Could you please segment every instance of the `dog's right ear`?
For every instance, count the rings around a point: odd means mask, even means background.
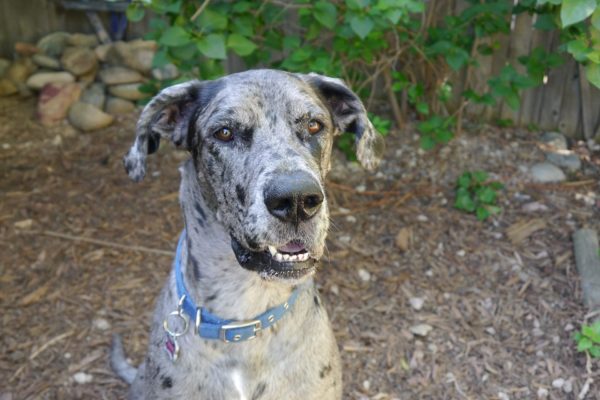
[[[161,137],[168,139],[179,148],[189,149],[191,140],[188,136],[190,132],[190,126],[198,110],[201,106],[201,90],[203,83],[196,80],[168,87],[155,96],[143,109],[136,126],[136,138],[134,143],[123,160],[126,171],[131,179],[137,182],[141,181],[145,175],[146,169],[146,156],[153,153],[158,149]]]

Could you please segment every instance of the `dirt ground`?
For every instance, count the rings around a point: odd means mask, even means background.
[[[586,169],[563,184],[540,185],[527,182],[523,167],[544,158],[535,141],[535,133],[473,125],[460,137],[440,151],[422,153],[410,127],[389,137],[386,158],[378,173],[368,174],[338,156],[328,189],[334,218],[328,244],[329,252],[316,278],[331,317],[343,359],[346,399],[576,399],[587,381],[593,380],[585,399],[600,399],[600,364],[575,351],[571,335],[590,316],[581,304],[581,293],[572,250],[571,234],[579,227],[600,228],[598,154],[591,156],[581,149]],[[124,117],[108,129],[83,135],[65,127],[43,128],[33,120],[34,99],[0,99],[0,295],[2,327],[0,358],[0,399],[112,399],[125,397],[126,387],[110,370],[107,355],[111,332],[123,334],[127,351],[136,364],[144,355],[153,302],[170,268],[172,252],[182,225],[177,199],[179,178],[176,167],[186,156],[165,146],[149,160],[149,174],[142,184],[133,184],[124,174],[120,159],[132,141],[135,115]],[[507,186],[501,195],[502,214],[483,223],[453,208],[453,184],[458,174],[467,169],[485,169]],[[507,234],[520,223],[538,229],[511,242]],[[408,250],[402,251],[395,242],[401,229],[410,237]],[[424,323],[432,328],[425,337],[412,335],[411,328]],[[552,386],[552,382],[563,378],[562,389]],[[74,377],[91,379],[88,383],[78,383]]]

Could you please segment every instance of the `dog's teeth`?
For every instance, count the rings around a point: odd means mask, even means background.
[[[268,246],[268,249],[271,255],[271,256],[275,256],[278,253],[276,247],[272,246]]]
[[[306,261],[308,258],[308,253],[303,253],[298,255],[298,259],[301,261]]]
[[[298,256],[296,255],[290,255],[288,258],[289,261],[298,261]]]
[[[280,253],[276,253],[274,256],[276,260],[280,262],[284,260],[284,255],[283,255]]]
[[[291,256],[287,254],[283,254],[282,257],[284,261],[291,261],[290,258],[291,260]]]

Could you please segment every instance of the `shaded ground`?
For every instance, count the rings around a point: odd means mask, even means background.
[[[585,318],[570,237],[575,228],[587,226],[600,230],[597,170],[587,165],[586,173],[572,178],[576,183],[557,185],[536,185],[526,182],[520,168],[544,157],[526,132],[477,127],[478,136],[465,135],[439,152],[421,154],[411,132],[388,140],[387,159],[378,174],[367,174],[340,160],[331,176],[330,194],[334,222],[328,245],[329,254],[317,278],[336,331],[343,358],[346,399],[532,399],[547,389],[549,399],[575,399],[587,378],[595,379],[586,399],[600,399],[599,365],[576,353],[570,336]],[[123,398],[126,388],[108,368],[107,351],[111,332],[122,332],[128,352],[136,363],[144,354],[152,305],[170,267],[172,257],[78,241],[86,237],[118,244],[172,251],[182,225],[176,196],[179,181],[176,166],[183,158],[166,146],[149,159],[149,177],[139,185],[128,181],[120,162],[133,137],[134,115],[101,132],[70,136],[66,128],[44,129],[31,120],[33,101],[0,98],[0,293],[2,328],[0,355],[0,399],[22,399]],[[452,186],[457,175],[465,169],[487,169],[508,186],[502,196],[503,214],[485,224],[452,209]],[[516,223],[534,221],[542,228],[514,244],[507,238],[507,228]],[[413,235],[410,250],[403,252],[395,245],[395,236],[404,227]],[[409,328],[420,323],[434,327],[426,337],[413,337]],[[72,377],[80,371],[92,375],[92,382],[78,385]],[[523,211],[523,205],[536,201],[548,208],[540,211]],[[425,303],[419,311],[410,305],[409,298],[422,297]],[[552,388],[552,381],[561,378],[568,382],[562,389]],[[71,239],[48,236],[54,233],[71,235]]]

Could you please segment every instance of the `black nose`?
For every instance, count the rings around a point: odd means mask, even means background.
[[[324,195],[318,183],[312,176],[305,172],[301,171],[295,171],[293,172],[287,172],[278,176],[270,182],[264,192],[264,201],[267,208],[272,215],[284,222],[291,222],[297,225],[300,222],[308,220],[316,214],[320,208],[324,198]]]

